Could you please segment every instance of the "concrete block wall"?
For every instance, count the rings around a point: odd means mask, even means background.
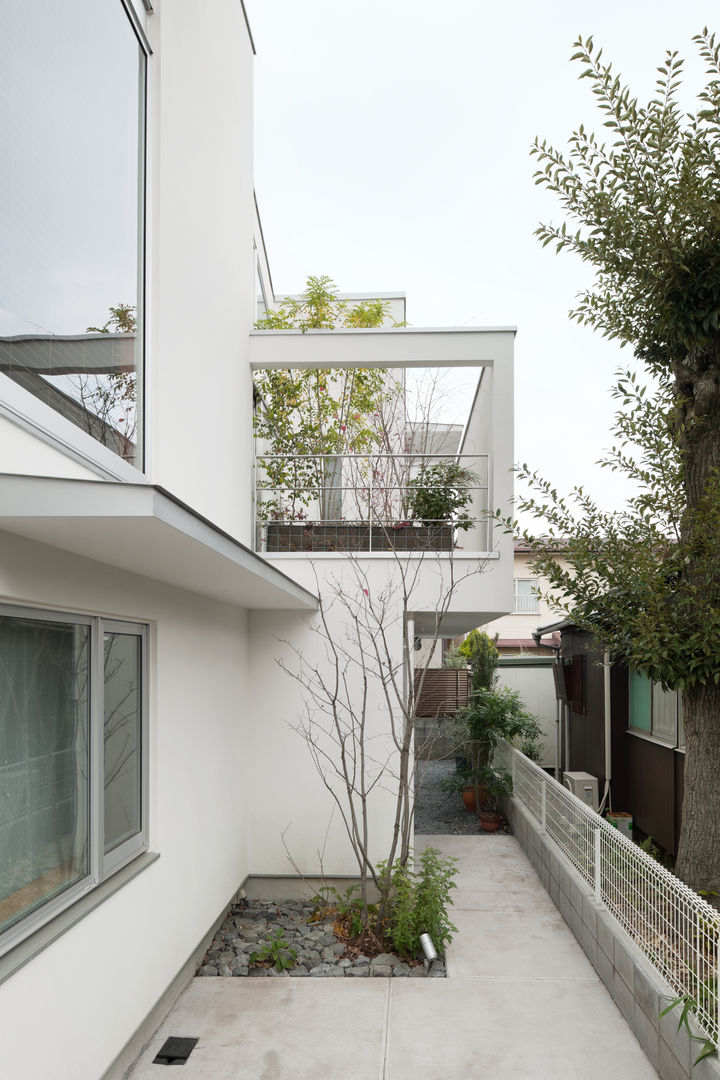
[[[604,905],[597,903],[591,888],[524,806],[515,799],[508,799],[504,808],[513,832],[551,897],[635,1035],[661,1080],[720,1080],[720,1063],[717,1056],[705,1059],[697,1065],[693,1064],[702,1048],[702,1042],[691,1039],[684,1027],[678,1032],[679,1010],[674,1010],[663,1018],[659,1015],[676,995],[670,987]],[[705,1037],[698,1025],[690,1018],[692,1034]]]

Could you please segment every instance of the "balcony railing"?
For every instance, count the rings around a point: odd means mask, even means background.
[[[345,455],[257,455],[255,462],[255,526],[257,550],[264,552],[354,552],[489,550],[490,466],[489,454],[473,455],[403,454],[376,453]],[[438,483],[436,468],[445,469],[445,463],[467,471],[465,481]]]
[[[671,986],[677,995],[693,999],[695,1016],[714,1042],[718,1042],[720,999],[718,995],[718,961],[720,953],[720,915],[696,893],[515,748],[502,742],[494,760],[513,774],[513,799],[520,801],[549,837],[554,841],[593,890],[596,900],[604,905]]]

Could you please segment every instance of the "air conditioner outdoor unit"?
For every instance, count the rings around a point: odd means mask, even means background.
[[[595,811],[598,810],[598,778],[584,771],[563,772],[563,785]]]

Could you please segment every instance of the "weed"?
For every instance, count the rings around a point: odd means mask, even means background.
[[[660,1013],[661,1017],[666,1015],[676,1008],[680,1008],[680,1016],[678,1022],[678,1032],[684,1025],[690,1038],[701,1043],[702,1047],[699,1055],[693,1064],[696,1065],[705,1058],[717,1053],[717,1045],[712,1039],[694,1034],[691,1031],[688,1018],[691,1013],[696,1013],[698,1006],[698,1001],[692,995],[684,994],[672,1000],[666,1008]],[[715,995],[717,990],[717,978],[713,977],[700,984],[700,992],[701,1004],[705,1007]]]
[[[365,927],[367,919],[365,907],[360,896],[353,895],[361,890],[359,885],[350,885],[343,895],[333,886],[324,886],[312,901],[316,906],[311,921],[318,921],[330,914],[336,914],[339,921],[344,924],[349,938],[357,937]],[[367,913],[374,915],[376,911],[375,905],[367,905]]]
[[[281,930],[277,930],[266,945],[260,951],[254,951],[250,956],[250,963],[253,964],[271,961],[279,972],[292,968],[297,960],[297,951],[290,946]]]

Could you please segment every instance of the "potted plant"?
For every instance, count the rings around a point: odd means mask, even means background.
[[[471,501],[474,487],[479,484],[479,477],[470,469],[452,460],[446,460],[426,468],[407,484],[408,516],[424,528],[436,549],[452,549],[454,542],[454,529],[466,531],[471,528],[474,522],[467,512],[467,508]]]
[[[506,819],[498,810],[498,799],[509,797],[512,793],[513,787],[511,774],[506,770],[487,767],[484,773],[484,781],[487,797],[484,809],[479,812],[479,818],[481,826],[484,830],[489,832],[498,830],[506,823]]]
[[[526,710],[517,691],[501,687],[476,689],[472,692],[470,704],[456,714],[452,730],[456,752],[464,760],[454,779],[455,789],[461,791],[466,807],[479,811],[489,796],[488,782],[495,774],[491,767],[493,755],[499,740],[521,741],[523,751],[531,757],[538,756],[537,746],[541,731],[538,720]]]

